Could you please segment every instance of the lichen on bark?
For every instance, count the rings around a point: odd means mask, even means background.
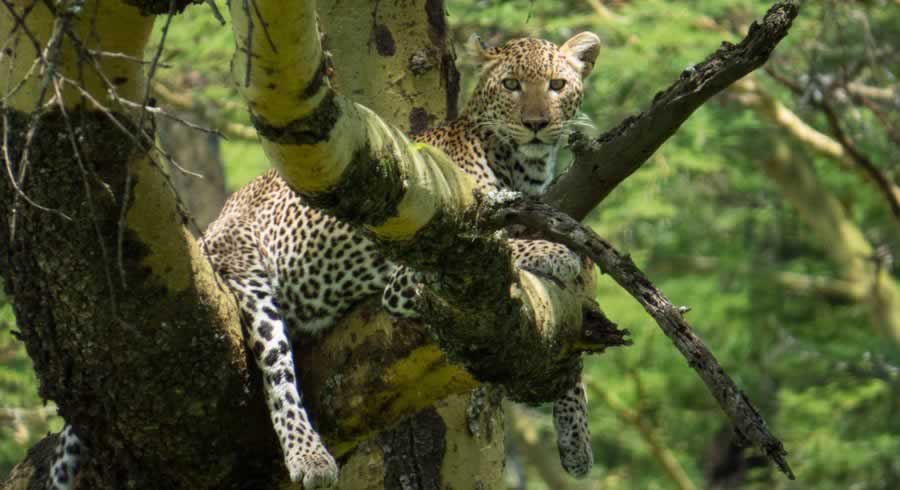
[[[0,183],[2,241],[8,244],[2,259],[5,278],[29,354],[41,376],[41,396],[56,401],[67,420],[75,424],[100,463],[88,465],[100,480],[208,485],[221,484],[235,470],[260,457],[242,453],[240,440],[255,437],[252,433],[225,434],[202,422],[209,415],[243,418],[262,408],[253,396],[233,303],[217,288],[211,270],[177,217],[173,200],[165,207],[143,193],[161,192],[162,173],[141,148],[136,148],[104,114],[83,111],[69,114],[80,123],[79,154],[90,170],[84,175],[74,168],[66,121],[58,111],[42,115],[35,142],[62,141],[58,144],[32,144],[29,149],[29,170],[21,189],[33,200],[67,215],[70,221],[20,201],[7,178]],[[27,115],[8,110],[10,161],[17,163],[25,144],[23,129],[32,121]],[[121,220],[123,208],[144,207],[138,215]],[[207,447],[220,447],[226,456],[201,456]],[[220,329],[220,335],[205,335],[211,325]],[[196,366],[194,371],[185,373],[184,366]],[[175,233],[162,240],[158,234]],[[205,362],[195,362],[201,352]]]

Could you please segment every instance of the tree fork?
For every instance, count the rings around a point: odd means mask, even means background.
[[[287,15],[283,0],[258,0],[252,19],[238,2],[231,3],[236,47],[231,70],[249,109],[269,160],[291,187],[305,196],[311,205],[367,230],[377,240],[381,253],[423,272],[434,273],[427,281],[424,315],[449,358],[464,364],[478,379],[502,384],[513,399],[534,403],[552,401],[574,385],[580,372],[580,352],[568,347],[580,339],[583,297],[527,272],[514,270],[506,240],[478,233],[466,222],[465,211],[474,206],[473,183],[445,154],[429,146],[415,144],[371,110],[340,95],[332,87],[325,69],[328,64],[321,45],[315,1],[293,2]]]

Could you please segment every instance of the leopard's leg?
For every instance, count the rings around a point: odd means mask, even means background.
[[[509,242],[515,264],[519,268],[550,279],[561,287],[566,288],[574,287],[579,288],[583,286],[581,279],[584,263],[580,257],[563,245],[543,240],[510,239]]]
[[[382,295],[382,305],[390,314],[400,318],[415,319],[420,317],[416,305],[418,294],[416,288],[416,284],[421,280],[421,274],[403,266],[398,266],[391,275]]]
[[[587,400],[584,384],[580,382],[576,386],[565,393],[562,397],[555,401],[553,406],[554,426],[557,433],[557,444],[561,464],[567,473],[576,478],[583,478],[588,475],[593,464],[593,456],[590,432],[587,417]]]
[[[562,466],[568,473],[577,478],[583,478],[588,474],[593,463],[593,456],[590,433],[588,425],[588,411],[586,395],[583,383],[579,382],[577,386],[571,389],[555,402],[553,408],[554,424],[557,434],[557,444]],[[541,240],[525,240],[515,239],[510,241],[514,259],[517,267],[549,278],[564,288],[583,288],[582,274],[585,265],[579,256],[562,245]]]
[[[63,428],[58,437],[58,442],[55,450],[48,477],[48,488],[52,490],[68,490],[72,488],[74,480],[80,468],[80,462],[85,453],[84,448],[80,440],[73,430],[71,425],[66,424]]]
[[[554,426],[557,432],[557,442],[561,464],[566,471],[577,478],[585,478],[593,464],[593,456],[590,433],[587,422],[587,403],[584,386],[580,383],[554,402]],[[540,240],[515,240],[510,240],[513,256],[517,267],[552,279],[563,287],[581,287],[582,261],[580,257],[562,245]],[[419,318],[416,306],[416,284],[421,278],[419,273],[401,266],[394,271],[382,295],[382,304],[390,314],[403,318]]]
[[[282,448],[287,468],[292,482],[302,482],[304,489],[332,489],[337,483],[338,469],[334,458],[330,455],[310,423],[298,390],[291,345],[282,317],[279,312],[268,280],[264,277],[252,277],[248,275],[227,277],[229,284],[238,297],[247,328],[246,341],[262,373],[265,396],[271,419]]]

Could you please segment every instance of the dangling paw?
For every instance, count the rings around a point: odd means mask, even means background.
[[[582,287],[581,275],[584,265],[582,259],[576,254],[563,245],[542,240],[511,239],[509,242],[516,267],[552,281],[561,288],[576,287]]]
[[[561,464],[566,472],[578,479],[586,477],[593,465],[593,454],[590,433],[587,421],[587,405],[583,386],[579,384],[555,402],[553,410],[554,424],[557,434],[557,443]]]
[[[320,441],[316,440],[311,447],[304,447],[287,458],[286,463],[292,482],[302,482],[304,490],[329,489],[336,487],[338,479],[338,468],[334,459],[327,451]],[[306,440],[300,443],[305,444]]]

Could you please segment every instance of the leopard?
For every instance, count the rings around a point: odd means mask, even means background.
[[[381,304],[390,314],[402,318],[421,319],[417,309],[419,273],[382,256],[373,240],[364,232],[312,206],[272,168],[233,194],[226,202],[217,219],[209,225],[200,242],[205,256],[239,301],[246,345],[262,374],[263,393],[291,482],[302,482],[303,489],[329,489],[337,486],[339,467],[311,423],[298,388],[298,378],[292,346],[298,338],[318,335],[330,328],[355,305],[372,296],[381,295]],[[560,150],[569,143],[569,137],[584,123],[580,108],[584,93],[584,81],[592,71],[601,45],[598,35],[583,31],[560,45],[538,38],[517,38],[492,48],[473,35],[465,47],[481,74],[460,116],[416,137],[417,142],[442,150],[474,183],[475,192],[482,196],[501,191],[513,191],[537,197],[545,192],[555,176]],[[553,416],[561,465],[572,477],[585,478],[593,465],[586,392],[581,382],[553,403]],[[587,262],[564,246],[543,240],[517,238],[513,233],[507,238],[515,266],[563,284],[577,284]],[[69,490],[85,451],[71,425],[64,426],[49,475],[52,490]]]

